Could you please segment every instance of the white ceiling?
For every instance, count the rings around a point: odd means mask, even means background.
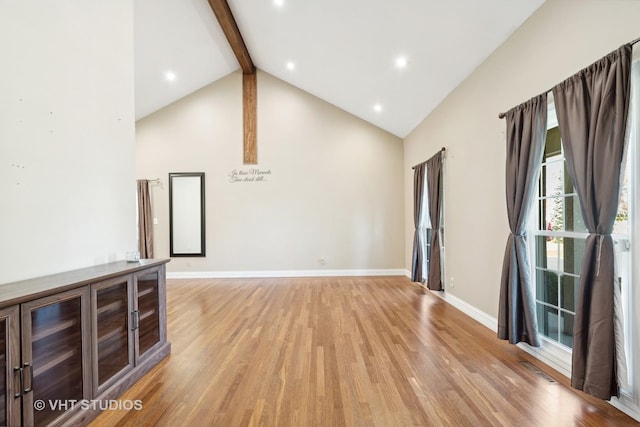
[[[280,8],[271,0],[227,0],[230,6],[254,63],[259,68],[400,137],[405,137],[460,83],[545,1],[542,0],[280,0],[285,4]],[[206,0],[135,0],[135,50],[136,120],[141,118],[239,69],[237,62]],[[400,55],[406,57],[407,65],[403,70],[396,67],[395,62]],[[172,83],[164,78],[167,71],[175,72],[176,78]],[[296,64],[292,72],[285,65],[291,61]],[[382,105],[382,111],[374,111],[374,104]]]

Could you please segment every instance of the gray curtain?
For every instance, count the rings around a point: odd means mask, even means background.
[[[625,145],[626,122],[629,108],[631,59],[632,50],[630,45],[625,45],[555,87],[553,92],[568,171],[576,188],[584,221],[589,233],[582,264],[574,328],[574,340],[572,362],[572,386],[594,396],[607,400],[620,392],[616,374],[616,332],[614,326],[614,292],[619,285],[615,277],[614,248],[612,233],[618,206]]]
[[[531,211],[540,170],[546,136],[547,114],[547,97],[546,93],[514,108],[506,113],[506,138],[507,142],[506,165],[506,187],[507,213],[510,231],[506,246],[502,272],[499,305],[498,328],[498,338],[507,340],[513,344],[524,342],[536,347],[540,345],[538,334],[534,290],[532,280],[526,232],[527,221]]]
[[[424,251],[425,247],[423,239],[424,231],[421,223],[423,208],[423,200],[425,176],[426,163],[422,163],[414,167],[414,222],[415,228],[413,246],[411,282],[424,282],[424,276],[423,267],[424,261]]]
[[[148,180],[137,180],[138,212],[138,249],[140,254],[140,258],[147,259],[153,258],[153,231],[151,207],[151,203]]]
[[[428,289],[439,291],[443,289],[442,285],[441,270],[441,254],[440,245],[441,241],[440,230],[440,226],[442,198],[442,151],[440,151],[426,162],[427,170],[427,183],[429,198],[429,214],[432,231],[430,245],[429,269],[427,283]]]

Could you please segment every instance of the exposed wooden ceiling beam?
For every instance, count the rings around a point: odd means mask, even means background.
[[[243,146],[243,164],[257,164],[257,76],[255,71],[252,73],[243,73],[243,131],[244,135]]]
[[[208,0],[209,4],[215,15],[239,63],[244,74],[250,74],[255,72],[255,67],[250,56],[237,25],[229,6],[226,0]]]
[[[209,4],[221,27],[243,72],[243,164],[257,164],[257,134],[256,130],[257,116],[257,81],[256,70],[238,27],[234,17],[226,0],[208,0]]]

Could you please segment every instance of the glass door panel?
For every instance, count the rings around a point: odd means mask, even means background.
[[[2,369],[0,377],[0,425],[5,426],[20,425],[20,407],[21,399],[19,399],[21,392],[20,385],[20,362],[19,307],[14,306],[8,308],[0,309],[0,366]]]
[[[0,319],[0,373],[3,373],[0,377],[0,425],[8,425],[8,418],[7,414],[8,400],[7,373],[9,373],[7,363],[7,319]]]
[[[133,355],[130,336],[129,319],[130,310],[129,305],[129,279],[120,279],[114,282],[108,282],[103,285],[94,286],[95,310],[96,314],[95,323],[95,345],[97,357],[97,372],[94,376],[96,390],[125,369],[132,366]]]
[[[23,304],[23,341],[26,345],[23,352],[23,367],[25,372],[23,409],[26,424],[31,424],[29,417],[33,417],[33,426],[47,425],[66,411],[65,402],[81,400],[86,397],[84,374],[86,370],[84,361],[89,357],[83,337],[83,320],[86,309],[86,290],[72,291],[63,296],[58,296]],[[33,411],[33,402],[38,401],[51,402],[41,410]],[[57,406],[58,401],[63,406]]]
[[[137,276],[137,296],[138,308],[137,312],[138,318],[138,330],[139,350],[138,355],[142,355],[155,345],[160,342],[159,296],[159,277],[157,272],[154,273]]]

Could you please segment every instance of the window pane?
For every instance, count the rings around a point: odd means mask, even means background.
[[[560,342],[565,345],[569,347],[573,347],[573,333],[574,319],[574,315],[565,312],[561,312],[560,327],[561,327],[560,334]]]
[[[561,244],[563,272],[579,275],[581,270],[581,266],[585,250],[586,240],[582,238],[563,238]]]
[[[559,260],[559,238],[546,236],[536,236],[536,267],[545,268],[558,271],[560,265]]]
[[[535,253],[536,307],[538,318],[538,327],[541,334],[572,348],[574,319],[578,293],[582,260],[584,256],[586,241],[584,237],[560,237],[566,234],[575,233],[580,236],[587,232],[573,181],[569,174],[562,147],[559,129],[556,127],[548,130],[538,189],[537,210],[537,230],[553,236],[535,236]],[[623,185],[615,231],[628,229],[627,207],[625,203],[625,186]]]
[[[546,200],[545,214],[546,218],[546,229],[552,231],[564,231],[564,216],[563,197],[553,197]]]
[[[547,236],[535,236],[535,249],[536,251],[535,266],[539,268],[547,268],[546,247]]]
[[[564,209],[564,222],[565,230],[567,231],[586,232],[587,230],[582,217],[579,201],[577,196],[569,196],[565,198]]]
[[[541,304],[537,304],[537,310],[538,326],[539,332],[543,335],[556,341],[558,341],[558,311],[552,308],[545,306]]]
[[[562,180],[564,163],[559,156],[556,156],[561,160],[550,161],[542,171],[544,180],[544,196],[561,196],[564,194],[563,187],[563,182]]]
[[[561,137],[559,127],[555,127],[547,130],[547,134],[546,138],[544,155],[543,159],[547,160],[548,159],[555,158],[561,154]]]
[[[560,295],[561,301],[561,308],[574,312],[577,301],[579,281],[579,277],[577,277],[566,275],[561,276],[561,291]]]
[[[432,231],[431,227],[424,230],[425,235],[424,236],[424,245],[425,247],[423,263],[423,274],[425,278],[428,277],[429,271],[430,266],[429,261],[431,254],[431,248],[430,244],[431,240]]]
[[[537,300],[556,306],[558,305],[558,275],[554,272],[546,270],[537,270],[536,287],[536,296]]]
[[[629,190],[628,186],[629,176],[629,168],[627,168],[621,189],[620,199],[617,213],[614,225],[613,233],[626,235],[630,234],[629,219]]]

